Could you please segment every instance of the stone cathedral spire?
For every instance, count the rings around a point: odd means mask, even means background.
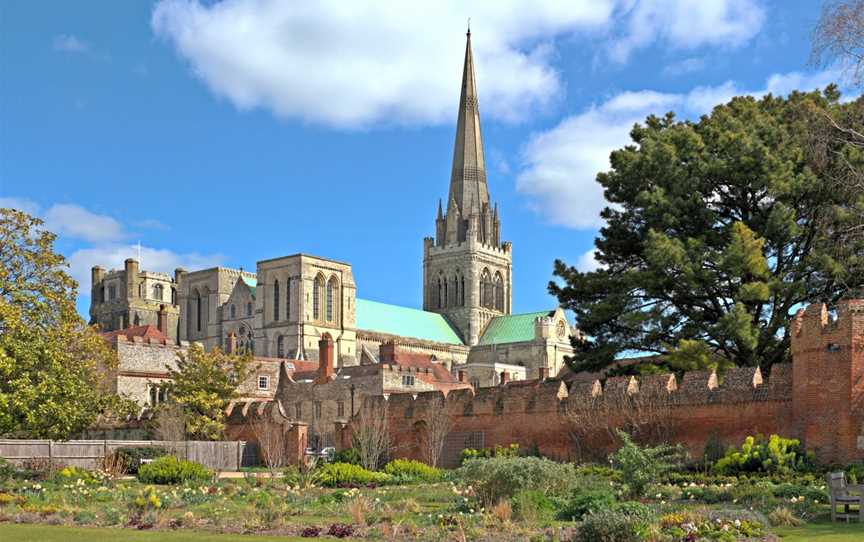
[[[469,28],[467,36],[448,199],[444,205],[439,201],[437,216],[435,222],[435,237],[424,239],[424,309],[441,313],[459,330],[467,345],[477,344],[489,320],[498,315],[511,313],[512,256],[510,242],[500,242],[500,223],[497,205],[492,205],[488,189],[482,139],[475,69]]]

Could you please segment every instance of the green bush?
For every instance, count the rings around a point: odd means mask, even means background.
[[[486,459],[471,459],[465,462],[457,473],[465,483],[472,485],[484,504],[491,505],[504,498],[509,498],[522,490],[538,490],[547,495],[564,495],[575,483],[575,471],[572,465],[559,463],[547,459],[532,457],[497,457]]]
[[[476,459],[500,457],[519,457],[519,445],[514,443],[506,447],[502,446],[497,446],[493,448],[475,449],[463,449],[461,453],[461,462],[463,463],[470,459]]]
[[[621,430],[617,432],[622,441],[622,447],[610,456],[611,462],[621,471],[621,480],[625,486],[628,493],[633,496],[643,496],[648,485],[656,480],[682,463],[684,455],[680,447],[665,445],[654,447],[641,447],[634,443],[629,435]]]
[[[640,542],[643,538],[643,534],[647,527],[648,523],[645,518],[630,513],[626,510],[619,510],[610,508],[596,511],[587,515],[579,526],[574,541],[579,542]]]
[[[556,505],[550,498],[538,490],[518,491],[511,499],[512,510],[514,517],[518,520],[533,523],[539,522],[544,523],[550,521],[554,518],[556,511]]]
[[[0,482],[9,480],[18,476],[18,469],[4,458],[0,458]]]
[[[136,476],[140,482],[150,484],[177,484],[189,482],[204,482],[212,479],[213,473],[202,465],[190,461],[180,460],[173,456],[165,456],[155,459],[150,463],[141,465]]]
[[[382,484],[389,482],[391,478],[388,474],[370,471],[358,465],[343,463],[330,463],[322,466],[318,472],[318,478],[321,484],[328,487],[336,487],[344,485],[359,485]]]
[[[570,496],[563,504],[559,511],[558,516],[561,520],[580,521],[585,516],[589,514],[600,510],[612,508],[616,501],[615,496],[610,489],[591,489],[587,490],[579,489],[574,490]]]
[[[333,458],[332,462],[337,463],[345,463],[349,464],[360,465],[361,461],[359,453],[356,449],[352,447],[341,451],[336,453]]]
[[[773,434],[767,439],[761,435],[756,436],[748,436],[742,444],[740,450],[730,449],[723,458],[719,459],[714,465],[714,471],[719,474],[734,475],[744,473],[764,472],[771,473],[785,473],[806,468],[812,462],[812,458],[806,454],[797,439],[786,439]]]
[[[397,459],[390,462],[384,467],[384,472],[397,479],[409,481],[427,482],[432,483],[440,481],[443,477],[442,472],[438,469],[416,460]]]
[[[155,459],[163,456],[170,455],[170,451],[163,447],[123,447],[115,449],[115,454],[124,460],[125,464],[128,465],[127,472],[132,475],[137,474],[139,468],[142,464],[142,459]]]
[[[864,464],[850,464],[845,470],[847,477],[848,482],[853,484],[857,484],[864,483]]]

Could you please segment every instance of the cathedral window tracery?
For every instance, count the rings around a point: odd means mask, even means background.
[[[280,313],[279,306],[280,296],[279,283],[278,279],[274,281],[274,321],[279,321],[279,311]]]
[[[327,282],[326,299],[326,320],[329,322],[335,322],[335,295],[338,289],[338,285],[336,277],[334,276]]]
[[[324,280],[323,276],[319,274],[313,282],[313,293],[312,297],[313,307],[313,319],[317,321],[321,319],[321,299],[324,286]]]
[[[232,304],[231,303],[229,311],[231,320],[232,319],[236,318],[236,308],[234,304]]]
[[[162,301],[163,299],[163,285],[159,284],[155,284],[152,289],[152,295],[154,299]]]

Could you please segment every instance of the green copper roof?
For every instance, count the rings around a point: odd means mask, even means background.
[[[256,297],[257,283],[257,279],[249,278],[241,275],[241,277],[244,283],[249,287],[251,291],[251,295],[253,299]]]
[[[464,344],[456,332],[447,322],[442,315],[421,310],[376,302],[357,298],[356,303],[356,324],[358,329],[430,341],[453,344]]]
[[[479,342],[479,345],[508,343],[530,341],[535,338],[534,322],[537,318],[550,316],[553,311],[542,311],[522,314],[509,315],[494,317],[489,323]]]

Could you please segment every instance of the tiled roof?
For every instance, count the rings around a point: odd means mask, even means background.
[[[499,316],[492,319],[487,326],[479,342],[480,345],[509,343],[530,341],[535,338],[535,334],[534,323],[537,318],[551,316],[555,311],[543,311],[529,313]]]
[[[399,336],[450,344],[464,344],[458,335],[442,315],[421,310],[366,300],[357,298],[356,303],[356,325],[358,329]]]
[[[111,339],[120,336],[124,336],[128,338],[139,337],[146,339],[150,339],[155,342],[168,343],[166,342],[170,339],[156,327],[151,325],[145,325],[141,326],[135,326],[115,331],[108,332],[104,332],[100,335],[107,339]]]
[[[251,291],[251,295],[253,299],[256,297],[257,283],[257,279],[244,276],[241,275],[241,278],[245,284],[249,287]]]

